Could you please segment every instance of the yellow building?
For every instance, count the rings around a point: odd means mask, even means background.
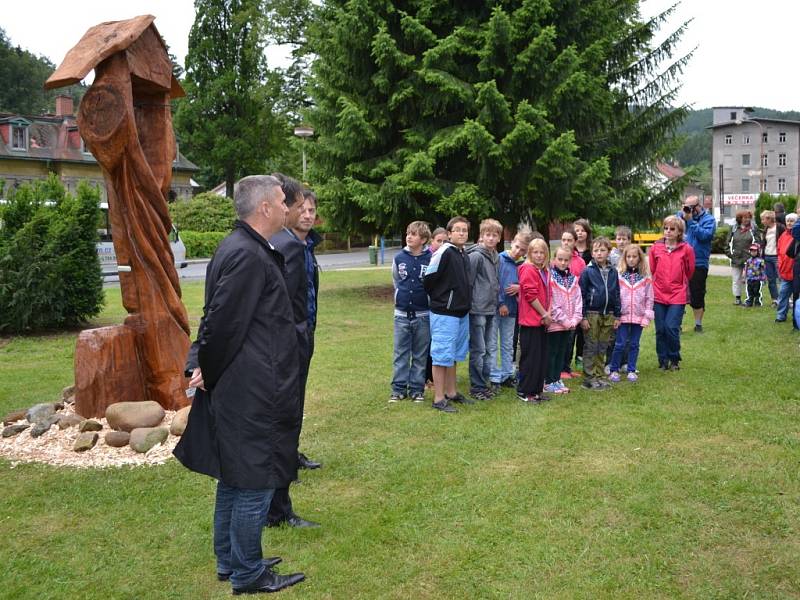
[[[77,119],[73,113],[73,102],[71,97],[62,95],[56,98],[56,114],[35,117],[4,113],[0,113],[0,179],[4,180],[6,190],[28,182],[47,178],[48,174],[53,173],[59,177],[69,192],[74,193],[80,180],[85,180],[100,187],[103,201],[107,200],[102,172],[94,157],[86,149],[78,131]],[[196,186],[191,176],[200,169],[178,152],[173,167],[171,187],[168,200],[190,199]]]

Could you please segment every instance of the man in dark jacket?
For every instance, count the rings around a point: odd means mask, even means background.
[[[284,257],[287,289],[291,302],[299,352],[299,368],[298,391],[300,400],[301,412],[304,405],[305,392],[310,358],[310,336],[308,324],[308,282],[306,273],[305,252],[306,245],[292,230],[299,222],[304,203],[303,189],[301,184],[292,178],[281,174],[272,175],[280,181],[288,209],[285,225],[280,231],[270,238],[270,242]],[[303,519],[294,513],[288,487],[276,489],[270,506],[267,523],[268,526],[277,526],[285,523],[293,527],[319,527],[318,523]],[[298,453],[298,466],[320,466],[311,462],[303,455]]]
[[[218,479],[214,523],[214,546],[219,580],[231,580],[234,594],[277,591],[303,580],[304,574],[278,575],[270,569],[280,558],[263,560],[261,542],[262,530],[274,491],[287,485],[296,477],[298,441],[303,410],[297,390],[299,357],[293,317],[286,287],[282,257],[266,240],[283,226],[287,210],[279,182],[271,176],[253,176],[242,179],[236,186],[234,203],[239,218],[232,233],[222,241],[207,268],[204,313],[187,363],[192,369],[191,386],[197,388],[186,429],[173,453],[187,469]]]

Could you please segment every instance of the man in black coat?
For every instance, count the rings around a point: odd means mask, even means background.
[[[236,186],[234,202],[239,219],[230,235],[222,241],[207,268],[204,313],[187,364],[192,370],[191,386],[197,388],[186,429],[173,453],[186,468],[218,479],[214,520],[214,545],[219,580],[231,580],[234,594],[278,591],[305,579],[303,574],[277,575],[270,567],[281,559],[262,559],[261,535],[274,490],[286,487],[296,477],[298,440],[302,418],[302,407],[298,393],[299,356],[293,316],[287,292],[282,257],[267,240],[283,226],[287,210],[278,180],[267,175],[243,178]]]
[[[298,181],[282,174],[272,175],[280,181],[288,209],[285,225],[280,231],[270,238],[270,242],[283,256],[285,261],[287,290],[291,301],[300,359],[298,385],[301,410],[304,405],[305,391],[311,354],[311,332],[308,321],[308,282],[305,257],[306,243],[299,238],[293,230],[298,225],[304,205],[303,187]],[[293,527],[319,527],[318,523],[303,519],[294,513],[288,487],[276,490],[270,506],[267,522],[268,526],[278,526],[284,523]],[[298,453],[298,466],[317,468],[319,464],[309,460],[303,454]]]

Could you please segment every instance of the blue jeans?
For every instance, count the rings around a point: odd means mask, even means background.
[[[470,385],[471,390],[484,390],[489,387],[492,367],[491,357],[496,356],[497,336],[497,320],[495,315],[477,315],[469,314],[470,341],[469,346],[470,350],[469,359]]]
[[[778,303],[776,315],[776,319],[780,321],[785,321],[787,317],[789,305],[789,301],[792,293],[793,282],[781,279],[780,280],[780,284],[778,298]]]
[[[232,573],[230,580],[233,586],[237,588],[246,586],[254,582],[264,571],[261,541],[263,528],[266,523],[266,515],[275,490],[271,489],[254,490],[231,487],[219,480],[217,487],[214,520],[214,549],[217,560],[217,573]]]
[[[610,363],[610,372],[619,372],[626,345],[628,345],[627,369],[629,373],[636,371],[639,349],[640,340],[643,328],[639,325],[626,323],[621,323],[616,331],[616,337],[615,344]]]
[[[660,365],[666,364],[668,360],[674,363],[680,362],[680,338],[681,326],[685,310],[685,304],[671,305],[655,303],[654,307],[656,339],[656,351]]]
[[[516,322],[516,316],[509,316],[503,317],[499,315],[495,317],[499,334],[499,343],[500,365],[498,366],[497,356],[498,352],[495,345],[495,351],[490,358],[491,366],[491,370],[490,379],[492,383],[500,383],[514,376],[515,370],[513,359],[514,343],[514,333]]]
[[[777,256],[768,256],[764,255],[765,263],[765,268],[768,281],[768,286],[771,298],[774,301],[778,300],[778,289],[777,282],[778,278],[777,265]]]
[[[392,393],[400,395],[424,393],[425,385],[425,370],[431,342],[430,322],[427,315],[411,318],[395,315],[394,320],[394,345],[393,376],[391,384]]]

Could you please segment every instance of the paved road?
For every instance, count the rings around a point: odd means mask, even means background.
[[[368,249],[357,249],[350,252],[318,254],[317,257],[322,271],[358,268],[370,268]],[[208,259],[192,261],[187,267],[178,270],[180,278],[186,280],[204,280]],[[384,256],[384,266],[390,266],[398,248],[385,249]],[[116,276],[109,276],[104,279],[105,286],[117,286],[120,279]],[[380,255],[378,259],[380,264]]]

